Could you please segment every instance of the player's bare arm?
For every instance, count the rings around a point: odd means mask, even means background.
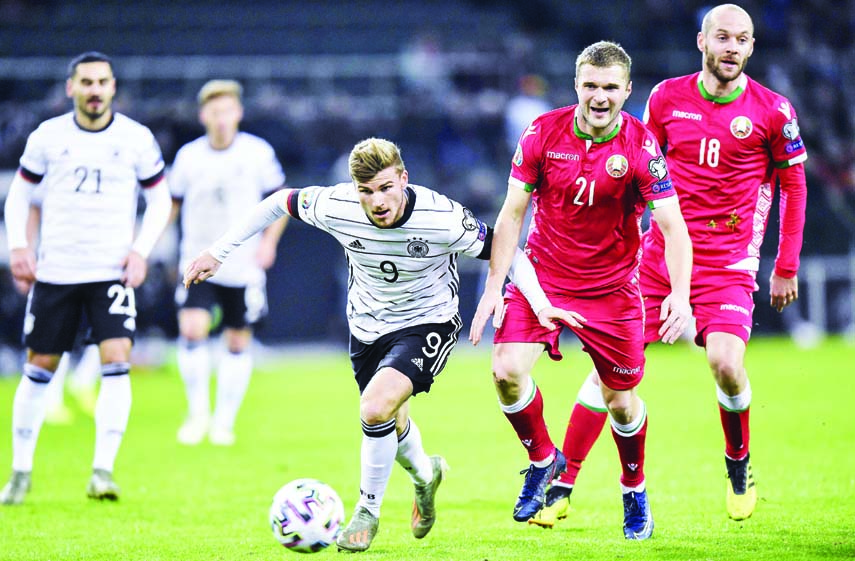
[[[497,328],[501,326],[504,312],[502,289],[518,245],[524,219],[531,197],[530,193],[513,185],[508,185],[507,195],[496,221],[493,237],[489,270],[484,290],[471,324],[469,338],[473,345],[478,345],[489,317],[493,316],[493,325]]]
[[[664,205],[653,209],[653,216],[662,231],[665,242],[665,257],[671,284],[671,294],[663,300],[660,317],[663,323],[659,330],[662,342],[669,344],[676,342],[689,324],[692,314],[691,306],[689,301],[692,263],[692,246],[687,227],[675,199],[675,204]]]

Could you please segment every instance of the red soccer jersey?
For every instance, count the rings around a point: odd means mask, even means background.
[[[664,149],[693,245],[695,264],[753,271],[758,270],[760,250],[773,197],[772,173],[774,169],[796,165],[806,160],[807,156],[799,131],[795,110],[786,98],[766,88],[744,74],[740,88],[727,98],[713,98],[701,86],[699,73],[663,81],[652,90],[643,118]],[[795,225],[800,235],[788,241],[783,236],[779,261],[785,261],[785,268],[796,272],[804,222],[804,213],[793,212],[781,219]],[[664,246],[663,235],[654,222],[651,229],[653,247],[660,249]]]
[[[532,189],[532,219],[525,248],[536,270],[541,284],[546,292],[582,297],[598,296],[617,289],[637,274],[640,242],[640,220],[646,203],[656,207],[666,199],[675,204],[676,198],[664,158],[654,137],[639,120],[625,112],[621,113],[619,126],[606,137],[595,139],[581,132],[574,123],[575,105],[554,110],[538,117],[521,136],[512,164],[509,184]]]

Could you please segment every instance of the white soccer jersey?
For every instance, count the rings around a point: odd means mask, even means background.
[[[310,187],[294,191],[288,199],[288,212],[294,217],[331,234],[344,247],[349,268],[347,316],[351,334],[363,343],[371,343],[385,334],[416,325],[450,321],[458,312],[459,281],[457,259],[460,252],[477,258],[483,251],[488,228],[460,204],[428,188],[412,185],[407,187],[408,201],[405,214],[396,228],[379,228],[369,221],[359,202],[353,183],[343,183],[330,187]]]
[[[212,244],[223,232],[243,218],[265,197],[283,185],[285,176],[272,147],[264,140],[248,133],[240,132],[228,149],[218,150],[211,147],[206,137],[199,138],[183,146],[178,152],[169,176],[169,183],[173,198],[182,202],[181,213],[182,237],[180,251],[180,271],[184,270],[189,263]],[[260,236],[256,235],[234,251],[210,282],[226,286],[244,286],[264,281],[264,272],[258,265],[255,258]]]
[[[77,126],[71,112],[44,122],[30,134],[20,162],[22,176],[33,184],[41,184],[43,191],[42,210],[37,275],[39,281],[58,284],[82,283],[119,279],[122,273],[122,261],[130,251],[134,236],[138,196],[138,183],[147,188],[156,184],[162,179],[164,164],[159,146],[148,128],[121,114],[115,114],[111,124],[99,131],[88,131]]]

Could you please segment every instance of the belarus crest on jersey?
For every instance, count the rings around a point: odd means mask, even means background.
[[[733,119],[730,124],[730,130],[733,136],[739,139],[747,138],[751,133],[753,129],[753,124],[749,118],[744,116],[738,116]]]
[[[617,154],[618,155],[612,155],[607,161],[605,166],[608,174],[614,178],[619,178],[625,175],[628,170],[628,162],[625,156]]]

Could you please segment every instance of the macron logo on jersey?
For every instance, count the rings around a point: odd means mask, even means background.
[[[696,121],[701,121],[703,117],[701,114],[688,112],[679,110],[673,110],[672,115],[673,117],[683,119],[688,119]]]
[[[547,151],[547,157],[551,159],[567,160],[572,161],[579,161],[581,157],[577,154],[557,152],[553,151]]]
[[[777,109],[780,112],[788,119],[792,119],[792,113],[790,105],[786,102],[782,102]]]
[[[536,127],[534,124],[530,124],[524,132],[522,136],[521,140],[525,139],[527,136],[536,134]]]

